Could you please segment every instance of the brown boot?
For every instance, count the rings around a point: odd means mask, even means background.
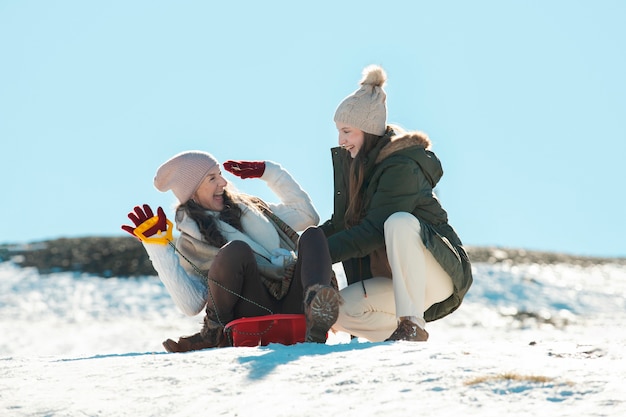
[[[202,331],[191,336],[183,336],[176,342],[170,339],[163,342],[163,345],[168,352],[186,352],[211,348],[218,348],[231,346],[229,340],[224,333],[224,327],[216,323],[209,320],[205,316],[205,323]]]
[[[408,319],[401,319],[396,330],[384,341],[427,341],[429,336],[428,332],[420,327],[415,323]]]
[[[176,353],[193,351],[216,347],[218,347],[208,341],[203,339],[202,335],[199,332],[191,336],[184,336],[179,338],[178,342],[173,341],[172,339],[168,339],[162,343],[163,345],[168,352]]]
[[[327,334],[330,329],[337,319],[339,311],[339,306],[341,302],[341,297],[338,291],[334,288],[330,286],[325,286],[317,284],[308,288],[305,294],[304,305],[304,310],[306,322],[306,333],[305,342],[325,343],[327,339]]]
[[[218,322],[214,321],[207,315],[204,319],[204,324],[202,329],[200,333],[203,339],[212,345],[211,347],[223,347],[230,346],[230,342],[224,331],[224,326]]]

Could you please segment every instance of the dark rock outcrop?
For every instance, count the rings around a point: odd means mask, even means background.
[[[41,274],[64,271],[72,271],[97,275],[103,277],[127,277],[157,275],[141,243],[131,237],[85,237],[83,238],[64,238],[21,245],[0,245],[0,261],[12,261],[23,267],[36,267]],[[491,247],[468,247],[468,252],[472,262],[525,264],[529,263],[546,264],[564,263],[582,266],[588,266],[596,264],[612,263],[626,265],[626,258],[604,258],[577,256],[560,253],[533,251],[518,249]]]
[[[104,277],[126,277],[152,275],[157,275],[142,245],[138,240],[129,237],[88,237],[84,238],[65,238],[22,245],[6,245],[0,246],[0,259],[4,261],[11,260],[23,267],[36,267],[40,273],[44,274],[53,272],[70,271],[92,274]]]

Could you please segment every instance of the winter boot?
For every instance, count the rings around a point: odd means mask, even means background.
[[[401,319],[396,330],[384,341],[427,341],[429,336],[428,332],[420,327],[415,323],[408,319]]]
[[[338,318],[339,310],[339,306],[341,302],[341,297],[338,291],[334,287],[317,284],[308,288],[305,293],[304,304],[304,310],[306,322],[306,333],[305,342],[325,343],[327,339],[327,333]]]
[[[165,347],[166,351],[174,353],[186,352],[205,349],[215,347],[214,345],[207,341],[203,339],[201,333],[197,333],[191,336],[184,336],[179,338],[178,342],[173,341],[172,339],[168,339],[162,343],[164,347]]]
[[[163,342],[163,345],[168,352],[185,352],[211,348],[229,347],[230,345],[229,339],[224,335],[224,327],[217,323],[216,323],[205,317],[203,329],[198,333],[191,336],[183,336],[176,342],[170,339]]]
[[[224,331],[224,325],[218,322],[211,319],[207,314],[204,319],[204,324],[202,329],[200,333],[204,339],[213,345],[213,347],[224,347],[231,346],[230,342]]]

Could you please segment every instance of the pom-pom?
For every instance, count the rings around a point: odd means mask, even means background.
[[[384,85],[387,79],[387,75],[383,68],[377,65],[370,65],[363,70],[363,77],[360,83],[362,85],[369,85],[381,87]]]

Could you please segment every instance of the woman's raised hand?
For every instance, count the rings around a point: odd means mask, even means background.
[[[265,161],[237,161],[229,160],[223,163],[224,168],[229,172],[243,179],[250,178],[258,178],[262,176],[265,170]]]
[[[135,237],[135,229],[148,220],[154,217],[153,211],[148,204],[144,204],[143,207],[137,206],[128,214],[128,218],[134,223],[135,227],[127,225],[121,225],[122,229]],[[162,208],[158,206],[157,213],[157,220],[155,224],[143,232],[143,236],[148,237],[167,230],[167,218]]]

